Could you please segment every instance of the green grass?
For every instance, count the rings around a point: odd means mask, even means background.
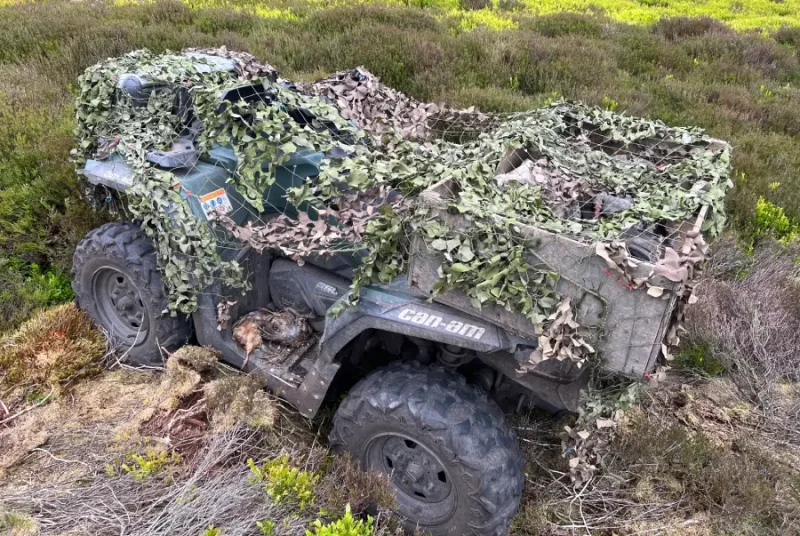
[[[491,4],[475,0],[422,0],[390,5],[351,1],[277,0],[272,2],[162,1],[138,3],[67,2],[17,3],[0,0],[0,243],[4,257],[22,260],[20,268],[3,273],[6,298],[0,297],[5,326],[17,324],[36,306],[15,290],[27,280],[32,262],[44,273],[67,274],[75,243],[104,217],[88,208],[80,198],[80,186],[69,163],[75,79],[86,67],[106,57],[145,47],[155,51],[217,45],[249,51],[274,64],[285,76],[308,79],[362,64],[389,84],[420,99],[502,112],[534,107],[563,96],[680,125],[698,125],[733,143],[736,187],[728,200],[728,212],[735,229],[753,232],[758,201],[781,221],[800,222],[800,63],[798,57],[800,0],[740,2],[655,0],[621,1],[502,1],[480,10],[467,9]],[[663,15],[702,15],[713,15],[736,28],[760,27],[762,31],[738,33],[712,18],[659,18]],[[548,14],[561,9],[588,12]]]
[[[702,1],[690,0],[355,0],[255,1],[185,0],[186,4],[194,8],[234,5],[241,9],[251,9],[259,15],[274,18],[293,16],[294,11],[303,14],[313,10],[350,5],[380,4],[398,6],[438,9],[452,14],[480,10],[488,13],[482,16],[487,20],[502,18],[510,21],[510,13],[523,13],[531,15],[549,15],[561,13],[574,13],[605,16],[616,21],[632,24],[650,25],[665,17],[712,17],[725,23],[735,30],[749,30],[772,31],[784,26],[800,26],[800,0],[706,0]]]
[[[524,3],[531,12],[544,15],[562,12],[593,13],[602,13],[618,21],[635,24],[653,24],[663,17],[693,17],[708,16],[724,21],[737,30],[754,29],[773,29],[783,25],[800,25],[800,2],[793,0],[778,2],[771,0],[709,0],[703,1],[687,0],[529,0]]]
[[[679,352],[675,357],[675,366],[708,377],[718,376],[723,373],[725,369],[721,362],[713,356],[707,347],[702,345],[694,345]]]
[[[0,333],[16,326],[26,319],[34,310],[62,303],[73,298],[69,278],[67,274],[53,267],[43,271],[38,264],[26,263],[17,257],[6,258],[0,257]]]

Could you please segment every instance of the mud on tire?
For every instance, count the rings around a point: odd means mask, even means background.
[[[108,334],[112,343],[124,352],[129,363],[140,365],[161,365],[160,348],[175,349],[186,342],[191,334],[191,323],[184,315],[173,316],[161,313],[167,308],[168,298],[157,267],[156,253],[150,240],[135,224],[128,222],[116,222],[106,224],[88,233],[75,250],[71,274],[73,290],[79,307],[87,311]]]
[[[467,384],[463,376],[440,367],[423,367],[414,362],[393,364],[375,372],[359,382],[342,402],[334,418],[331,442],[335,449],[349,451],[365,470],[375,470],[390,474],[397,499],[397,513],[409,530],[442,535],[500,536],[505,534],[518,509],[524,480],[523,461],[516,438],[499,407],[477,388]]]

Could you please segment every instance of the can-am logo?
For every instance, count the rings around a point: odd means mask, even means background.
[[[478,340],[485,334],[486,330],[485,328],[471,324],[458,320],[445,321],[444,317],[423,311],[410,308],[405,308],[396,316],[400,320],[422,326],[445,331],[457,335]]]

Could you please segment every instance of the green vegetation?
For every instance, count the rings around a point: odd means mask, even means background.
[[[694,512],[706,512],[713,516],[716,534],[736,534],[746,527],[761,527],[766,535],[780,528],[783,513],[777,500],[776,483],[786,480],[786,474],[774,461],[766,459],[748,444],[741,444],[735,453],[726,449],[701,434],[692,435],[684,427],[677,425],[657,425],[638,415],[615,442],[612,459],[608,460],[610,474],[625,475],[627,484],[635,489],[634,500],[642,504],[665,498],[677,501],[680,506]]]
[[[9,536],[36,536],[39,532],[38,528],[35,522],[30,516],[13,512],[0,513],[0,533]]]
[[[314,503],[316,498],[314,489],[319,477],[315,474],[290,465],[288,456],[283,456],[267,461],[263,466],[258,467],[251,458],[247,460],[252,474],[251,481],[263,485],[264,490],[273,502],[278,503],[291,502],[297,504],[301,510]]]
[[[637,24],[649,24],[657,22],[660,18],[681,16],[694,17],[708,16],[724,21],[737,30],[764,28],[773,28],[790,24],[800,24],[800,2],[789,0],[778,2],[767,0],[749,0],[740,2],[724,0],[712,0],[701,2],[689,0],[596,0],[590,2],[579,0],[552,0],[536,1],[530,0],[525,3],[532,12],[540,14],[552,14],[562,12],[601,13],[619,21]]]
[[[800,225],[793,219],[788,218],[783,208],[772,203],[760,196],[756,204],[755,213],[752,220],[750,232],[754,240],[768,237],[772,237],[785,244],[794,241],[800,234]]]
[[[479,25],[465,32],[464,11],[454,12],[458,5],[441,4],[446,10],[390,5],[341,5],[319,9],[310,3],[286,1],[269,5],[239,2],[235,11],[213,1],[187,4],[171,1],[138,4],[56,3],[7,5],[0,8],[0,238],[10,270],[3,270],[0,297],[0,330],[15,327],[35,309],[68,297],[43,297],[29,271],[35,263],[43,274],[67,274],[75,242],[107,215],[86,207],[67,155],[72,143],[74,83],[85,67],[107,57],[145,46],[156,52],[186,47],[223,45],[249,51],[274,64],[285,76],[306,79],[362,64],[389,84],[420,99],[500,111],[529,109],[563,97],[681,125],[697,125],[733,143],[737,185],[728,200],[728,213],[737,229],[747,230],[753,223],[759,198],[777,207],[790,222],[800,215],[800,192],[795,171],[800,167],[800,66],[796,52],[800,28],[778,28],[778,18],[762,25],[769,33],[736,33],[716,20],[705,18],[657,19],[662,14],[689,13],[686,2],[660,2],[653,6],[637,2],[614,3],[605,13],[586,15],[566,13],[533,17],[528,9],[490,14],[513,19],[515,28],[495,32]],[[746,14],[793,9],[789,0],[783,3],[757,2],[720,17],[738,27]],[[641,22],[645,19],[618,15],[625,6],[650,13],[653,25],[626,25],[608,16]],[[537,3],[541,13],[576,5],[570,2]],[[691,9],[722,9],[723,5],[713,1]],[[468,12],[468,17],[484,17],[485,10]],[[779,20],[791,24],[791,15]]]
[[[34,310],[65,302],[73,298],[69,277],[64,272],[52,267],[44,271],[35,263],[26,263],[18,257],[0,258],[0,333],[17,325],[31,315]]]
[[[162,473],[172,466],[181,462],[181,456],[175,452],[162,448],[151,447],[147,448],[143,454],[134,453],[128,456],[127,462],[120,465],[120,469],[136,480],[142,481],[157,474]]]
[[[675,365],[688,370],[698,372],[703,375],[708,376],[717,376],[723,373],[725,369],[721,362],[712,356],[708,348],[704,345],[694,345],[679,352],[675,357]]]
[[[107,215],[85,205],[68,156],[73,144],[75,81],[85,68],[105,58],[147,46],[155,52],[192,46],[219,46],[248,51],[275,65],[286,77],[307,80],[361,64],[391,85],[419,99],[500,111],[531,109],[562,97],[681,125],[697,125],[732,143],[736,185],[726,202],[733,229],[748,242],[770,236],[789,242],[800,223],[800,33],[797,0],[737,2],[672,0],[572,1],[499,0],[493,8],[477,0],[411,0],[390,5],[355,5],[349,0],[326,3],[280,0],[266,4],[243,0],[232,11],[219,2],[74,2],[18,3],[0,0],[0,331],[8,331],[22,324],[35,310],[70,298],[66,280],[75,242]],[[625,491],[625,504],[638,501],[644,513],[659,501],[669,505],[669,515],[713,515],[717,533],[752,534],[780,533],[777,507],[783,497],[775,464],[766,462],[745,445],[729,450],[678,427],[641,420],[610,449],[616,456],[606,462],[607,481],[609,494]],[[788,430],[797,429],[778,394],[767,389],[788,377],[797,379],[795,330],[787,329],[784,315],[772,320],[767,313],[777,308],[796,311],[796,295],[785,292],[795,281],[796,256],[786,262],[780,278],[772,272],[775,256],[770,252],[756,264],[764,269],[728,267],[740,278],[715,285],[718,306],[701,309],[707,295],[695,306],[716,339],[690,341],[698,345],[677,356],[679,363],[713,373],[721,362],[756,401],[773,396],[775,421]],[[7,335],[0,352],[2,378],[30,385],[34,397],[93,369],[106,347],[84,318],[75,324],[75,344],[57,346],[60,323],[80,316],[67,305],[30,321],[18,335]],[[321,473],[317,491],[313,475],[277,461],[274,480],[267,465],[258,469],[262,485],[289,503],[317,495],[322,507],[339,517],[342,505],[329,506],[334,490],[346,491],[357,515],[363,512],[371,497]],[[517,534],[544,534],[557,508],[542,509],[548,497],[534,497],[524,503]],[[751,308],[771,323],[744,339],[752,327]],[[55,348],[78,361],[49,360]],[[34,331],[42,346],[19,344]],[[0,532],[15,520],[7,516],[0,518]],[[568,506],[564,522],[581,517]],[[598,508],[606,516],[608,503],[604,494]],[[266,519],[259,527],[265,535],[273,529]],[[732,299],[748,296],[747,309]],[[757,28],[762,31],[736,33],[733,29]],[[554,13],[562,8],[582,13]],[[720,20],[684,16],[710,15]]]
[[[276,523],[268,519],[263,519],[265,520],[255,522],[262,534],[266,536],[274,536],[276,528]]]
[[[314,532],[310,530],[306,531],[306,536],[369,536],[373,534],[373,518],[369,515],[366,520],[356,520],[353,516],[349,505],[347,504],[345,514],[342,518],[324,525],[320,520],[315,520],[312,525]]]
[[[605,16],[616,21],[632,24],[650,25],[665,17],[711,17],[724,22],[736,30],[773,30],[783,26],[800,25],[800,0],[751,0],[743,1],[721,0],[707,0],[700,2],[689,0],[449,0],[346,0],[328,3],[322,3],[316,0],[288,0],[267,2],[263,0],[185,0],[186,4],[193,7],[216,8],[233,8],[243,11],[249,11],[266,18],[277,18],[294,20],[311,12],[331,6],[362,4],[401,6],[436,9],[467,22],[465,28],[470,28],[472,24],[485,24],[495,29],[517,27],[512,15],[526,14],[543,16],[564,13],[574,13]],[[4,0],[10,4],[16,0]]]

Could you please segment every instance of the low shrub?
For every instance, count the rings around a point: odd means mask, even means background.
[[[296,503],[302,510],[311,505],[316,501],[315,486],[319,477],[315,474],[290,465],[288,456],[282,456],[266,462],[261,468],[255,464],[252,459],[248,459],[248,465],[251,471],[251,483],[263,484],[264,490],[273,502],[280,504],[286,502]]]
[[[36,263],[28,264],[15,257],[7,258],[0,257],[0,333],[15,328],[32,314],[35,310],[63,303],[73,298],[70,281],[67,275],[52,268],[43,271]]]
[[[205,529],[202,533],[201,536],[221,536],[222,534],[222,528],[218,527],[215,526],[215,525],[211,525]]]
[[[492,6],[492,0],[459,0],[458,4],[461,9],[466,10],[479,10],[493,7]]]
[[[521,27],[532,30],[541,35],[552,38],[575,35],[590,38],[597,38],[601,37],[604,31],[604,26],[607,22],[601,18],[593,17],[588,17],[584,15],[572,13],[559,13],[555,14],[529,19],[521,23]]]
[[[678,352],[675,357],[674,366],[691,372],[695,372],[701,375],[710,377],[717,376],[723,373],[725,369],[721,362],[712,356],[708,348],[703,345],[694,345]]]
[[[688,309],[685,326],[687,331],[683,338],[686,345],[703,348],[702,359],[719,361],[743,395],[757,408],[764,427],[794,445],[800,446],[800,364],[796,352],[800,345],[800,262],[800,247],[795,243],[784,246],[772,239],[765,239],[756,244],[752,254],[735,253],[736,248],[728,239],[718,245],[719,254],[711,262],[707,272],[714,276],[701,281],[696,290],[698,302]]]
[[[350,506],[347,504],[345,514],[341,519],[324,524],[319,520],[315,520],[312,526],[313,532],[310,530],[306,531],[306,536],[371,536],[373,532],[373,518],[369,515],[366,520],[356,520],[351,513]]]
[[[520,12],[526,10],[526,4],[521,0],[499,0],[497,6],[499,10],[509,12]]]
[[[224,32],[233,32],[242,36],[247,36],[259,25],[260,21],[259,17],[251,13],[245,13],[227,8],[210,8],[212,9],[203,10],[198,13],[194,21],[195,26],[205,33],[211,34],[216,36]]]
[[[758,240],[771,237],[783,243],[787,243],[792,241],[800,235],[800,225],[788,217],[785,213],[783,208],[772,203],[760,196],[756,205],[755,211],[750,228],[750,235],[754,240]]]
[[[153,24],[156,23],[165,23],[176,26],[193,24],[195,18],[195,14],[191,7],[178,0],[157,0],[152,3],[151,7],[147,12],[147,23]]]
[[[800,47],[800,27],[790,26],[783,26],[771,35],[778,43],[793,47]]]
[[[698,37],[713,34],[729,34],[734,33],[732,29],[719,20],[705,16],[700,17],[669,17],[661,18],[653,27],[654,32],[672,40],[676,40],[689,37]]]
[[[165,472],[168,469],[181,461],[181,456],[173,451],[170,451],[165,448],[160,448],[149,446],[143,454],[135,453],[129,455],[126,462],[120,465],[120,470],[125,473],[129,474],[134,480],[143,481],[146,479]]]
[[[256,522],[256,525],[264,536],[273,536],[277,533],[275,532],[276,528],[276,524],[274,521],[266,519]]]
[[[19,329],[2,337],[0,343],[0,384],[8,386],[19,386],[29,388],[59,390],[78,377],[84,377],[102,370],[102,359],[106,350],[106,341],[102,334],[92,328],[91,321],[87,314],[79,310],[72,302],[42,311],[21,325]]]

